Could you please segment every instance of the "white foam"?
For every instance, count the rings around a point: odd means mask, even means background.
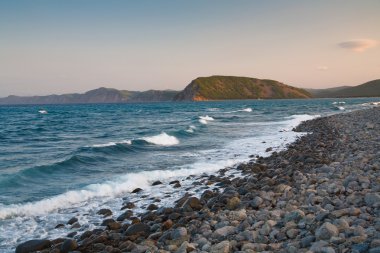
[[[49,113],[45,110],[39,110],[38,112],[41,114],[46,114]]]
[[[363,106],[380,106],[380,101],[378,102],[371,102],[360,104]]]
[[[214,118],[211,117],[207,115],[205,116],[200,116],[199,118],[199,122],[202,124],[208,124],[208,121],[214,121]]]
[[[74,207],[81,203],[97,198],[113,198],[124,195],[126,193],[130,192],[137,187],[142,188],[149,188],[152,182],[159,180],[164,181],[173,178],[184,177],[195,174],[201,174],[207,172],[215,172],[227,166],[233,165],[236,161],[230,160],[210,163],[201,162],[189,165],[185,168],[173,170],[164,170],[144,171],[136,173],[131,173],[123,175],[112,181],[107,181],[101,184],[92,184],[80,190],[73,191],[69,191],[51,198],[41,200],[36,202],[32,202],[24,204],[0,205],[0,219],[4,219],[21,216],[38,216],[45,215],[54,211],[61,209]]]
[[[341,101],[336,101],[331,104],[335,105],[340,104],[344,104],[347,102]]]
[[[248,112],[252,112],[252,108],[246,108],[239,111]]]
[[[345,110],[346,109],[342,106],[337,106],[337,109],[341,110]]]
[[[110,142],[102,144],[95,144],[90,147],[94,147],[96,148],[100,147],[105,147],[114,146],[118,144],[126,144],[131,145],[132,143],[132,141],[130,140],[122,140],[124,141],[116,142]]]
[[[178,139],[174,136],[171,136],[167,134],[164,132],[161,133],[161,134],[149,137],[140,138],[145,141],[148,142],[157,145],[165,146],[169,146],[176,145],[180,143]]]

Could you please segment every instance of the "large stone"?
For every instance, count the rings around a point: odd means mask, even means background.
[[[171,233],[171,238],[172,240],[176,240],[184,237],[187,236],[187,229],[183,227],[181,227],[174,229]]]
[[[241,202],[239,198],[235,196],[236,197],[232,197],[232,198],[227,200],[227,204],[226,206],[229,210],[233,210],[237,208],[239,206],[240,202]]]
[[[285,220],[285,222],[293,221],[295,222],[299,222],[304,216],[305,218],[305,215],[303,211],[296,209],[298,210],[295,210],[291,212],[286,214],[284,218]]]
[[[218,239],[221,240],[226,238],[227,236],[232,234],[235,233],[236,229],[234,226],[225,226],[223,227],[218,229],[214,231],[213,236]]]
[[[368,206],[375,207],[379,207],[380,205],[380,194],[376,193],[367,193],[365,196],[365,202]]]
[[[102,208],[104,209],[100,209],[97,213],[97,214],[102,215],[103,215],[103,217],[111,216],[112,215],[112,211],[110,209]]]
[[[77,241],[76,240],[68,239],[64,241],[60,248],[60,253],[67,253],[74,250],[78,247]]]
[[[139,234],[146,236],[150,234],[150,228],[147,224],[141,223],[137,223],[132,225],[125,231],[125,235],[128,236]]]
[[[334,225],[328,222],[325,222],[323,225],[316,230],[315,235],[318,240],[328,240],[332,237],[334,236],[338,236],[339,232],[338,228]]]
[[[247,217],[246,210],[244,209],[240,209],[242,210],[234,211],[230,211],[228,217],[231,221],[237,220],[238,221],[242,221],[246,219]]]
[[[16,247],[16,253],[28,253],[36,251],[40,251],[49,248],[51,245],[51,241],[47,240],[29,240],[31,241],[27,241],[21,244]]]
[[[223,241],[217,244],[211,246],[210,253],[229,253],[231,248],[230,242],[226,240],[227,241]]]
[[[254,208],[258,208],[263,202],[263,199],[261,197],[257,196],[251,201],[250,205]]]
[[[200,210],[202,209],[202,205],[199,199],[195,197],[189,197],[184,203],[182,206],[185,212],[186,211]]]

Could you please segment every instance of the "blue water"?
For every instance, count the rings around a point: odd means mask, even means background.
[[[9,106],[0,106],[0,252],[10,250],[19,242],[28,238],[57,236],[60,232],[51,232],[58,221],[64,222],[73,213],[104,205],[113,206],[112,199],[128,196],[133,187],[148,186],[151,181],[157,179],[164,180],[179,176],[209,172],[249,159],[249,155],[262,154],[268,146],[282,146],[298,137],[287,128],[296,126],[300,121],[319,115],[325,115],[360,109],[369,107],[368,102],[380,101],[379,97],[355,99],[283,100],[255,100],[185,103],[109,104],[83,105]],[[91,218],[83,218],[83,222],[91,223]],[[48,113],[38,113],[42,109]],[[346,102],[340,104],[333,102]]]

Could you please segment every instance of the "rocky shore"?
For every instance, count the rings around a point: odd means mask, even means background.
[[[195,183],[220,186],[219,191],[205,190],[200,197],[186,195],[177,201],[174,207],[158,207],[153,203],[147,207],[147,212],[139,216],[134,213],[134,203],[126,202],[121,208],[126,211],[118,217],[113,216],[112,210],[102,209],[98,213],[104,216],[103,228],[52,240],[32,240],[21,244],[16,248],[17,253],[38,251],[59,253],[72,252],[212,252],[216,253],[239,252],[314,252],[318,253],[349,252],[361,252],[380,253],[380,108],[370,109],[320,118],[303,123],[294,130],[311,133],[302,137],[282,152],[275,152],[268,158],[259,157],[246,164],[242,164],[234,168],[244,175],[240,177],[226,174],[227,169],[222,170],[216,175],[200,176]],[[76,223],[75,218],[68,222],[74,227]]]

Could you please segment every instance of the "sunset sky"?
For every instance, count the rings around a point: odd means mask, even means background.
[[[273,79],[298,87],[311,88],[322,88],[345,85],[357,85],[380,77],[380,0],[353,1],[349,0],[341,1],[327,0],[318,1],[190,0],[141,0],[137,1],[91,0],[67,0],[63,1],[43,0],[24,1],[18,0],[0,0],[0,97],[10,95],[39,95],[81,92],[102,86],[128,90],[171,89],[181,90],[193,79],[199,76],[222,75],[231,75]]]

